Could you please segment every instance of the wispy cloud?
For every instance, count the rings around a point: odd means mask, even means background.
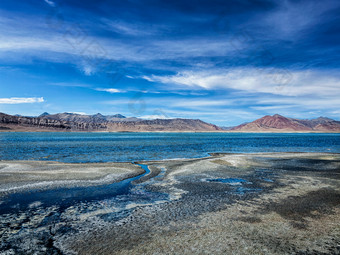
[[[70,112],[74,114],[85,115],[89,115],[87,113],[83,112]]]
[[[174,84],[191,87],[200,87],[207,90],[222,89],[230,89],[255,93],[268,93],[277,95],[294,96],[310,95],[339,96],[340,92],[340,77],[336,73],[310,70],[308,71],[299,71],[275,68],[236,68],[230,69],[203,71],[185,71],[172,75],[159,76],[154,75],[143,78],[149,81],[160,82],[166,84]]]
[[[113,31],[120,34],[124,34],[132,36],[140,36],[151,35],[157,32],[158,30],[155,24],[152,26],[148,25],[144,25],[133,22],[134,23],[121,20],[113,20],[105,18],[104,17],[101,21],[105,24],[105,27],[109,30]]]
[[[150,120],[155,119],[172,119],[174,118],[164,115],[143,115],[145,116],[141,116],[137,118],[146,119],[152,119]]]
[[[283,38],[288,38],[296,40],[307,32],[321,22],[327,17],[326,13],[335,9],[340,5],[339,1],[327,0],[322,2],[318,1],[279,1],[278,7],[267,15],[263,15],[258,21],[261,25],[267,26],[266,31],[268,28],[277,36]],[[301,10],[303,10],[303,15],[301,15]]]
[[[17,97],[13,97],[9,98],[0,98],[0,104],[15,104],[32,103],[39,103],[44,102],[44,98],[42,97],[33,97],[29,98]]]
[[[96,69],[91,65],[83,65],[83,68],[82,69],[85,75],[89,76],[93,75],[96,71]]]
[[[55,7],[56,4],[52,1],[50,0],[44,0],[46,3],[52,7]]]
[[[82,87],[86,88],[87,87],[91,87],[90,85],[81,83],[64,82],[53,82],[48,84],[56,86],[69,87]]]
[[[122,93],[126,91],[122,90],[121,90],[113,88],[97,88],[94,90],[101,91],[111,93]]]
[[[252,106],[251,108],[256,110],[267,111],[276,111],[288,108],[297,107],[297,105],[276,105],[274,106]]]
[[[199,100],[187,99],[185,100],[177,100],[174,102],[172,102],[171,106],[178,107],[187,107],[185,108],[194,107],[198,107],[217,106],[225,106],[232,105],[234,102],[234,100],[226,99],[221,100],[213,99],[209,100],[203,99]]]
[[[295,109],[318,109],[322,110],[329,109],[331,110],[340,108],[340,103],[339,96],[335,95],[333,96],[335,97],[316,97],[318,96],[310,97],[285,97],[263,98],[259,97],[257,103],[260,104],[275,105],[279,105],[282,107],[295,106]]]

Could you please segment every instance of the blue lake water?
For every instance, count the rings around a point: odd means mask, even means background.
[[[145,160],[156,160],[180,158],[194,158],[208,156],[208,153],[218,152],[235,153],[274,152],[325,152],[340,153],[340,134],[273,134],[245,133],[87,133],[83,132],[79,133],[39,133],[5,132],[0,134],[0,160],[50,160],[62,162],[119,162]]]

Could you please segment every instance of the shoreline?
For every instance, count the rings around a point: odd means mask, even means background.
[[[144,164],[150,166],[157,164],[188,163],[197,162],[205,160],[213,160],[228,156],[235,157],[265,157],[288,158],[292,156],[307,157],[340,156],[340,153],[326,152],[291,152],[263,152],[241,153],[222,153],[218,152],[206,153],[210,156],[205,156],[194,158],[181,158],[154,160],[141,160],[129,162],[105,162],[77,163],[67,163],[59,161],[19,160],[0,160],[0,198],[13,193],[22,192],[26,192],[30,190],[43,190],[65,188],[70,188],[87,187],[103,185],[107,185],[120,182],[141,175],[146,172],[141,168],[137,164]],[[155,173],[151,170],[149,176]],[[7,177],[11,174],[11,178]]]
[[[257,134],[255,133],[262,134],[340,134],[340,131],[279,131],[281,130],[275,131],[231,131],[227,130],[213,131],[92,131],[70,130],[57,130],[59,129],[51,130],[43,130],[45,129],[37,130],[6,130],[0,129],[0,133],[54,133],[52,132],[59,133],[231,133],[248,134],[246,133],[253,134]]]
[[[130,162],[86,163],[68,163],[53,161],[47,161],[17,160],[9,161],[0,160],[0,198],[10,194],[21,192],[26,192],[30,190],[42,190],[64,188],[88,187],[115,183],[141,175],[146,172],[142,168]]]

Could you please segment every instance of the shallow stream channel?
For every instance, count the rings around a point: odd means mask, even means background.
[[[64,234],[71,233],[78,230],[76,228],[77,223],[85,221],[89,218],[96,216],[104,221],[118,221],[128,216],[133,209],[139,206],[162,203],[169,200],[169,195],[149,190],[145,186],[149,183],[154,182],[155,177],[146,178],[151,172],[149,168],[146,164],[137,164],[145,170],[143,174],[114,183],[106,185],[93,186],[70,188],[63,188],[44,190],[33,190],[26,192],[11,194],[4,198],[0,205],[0,237],[2,241],[0,245],[0,251],[6,251],[18,254],[29,254],[30,246],[33,245],[36,252],[37,244],[41,248],[40,252],[47,254],[61,254],[53,244],[53,237],[57,232]]]

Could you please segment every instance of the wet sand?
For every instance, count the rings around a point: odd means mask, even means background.
[[[199,159],[176,160],[144,162],[152,172],[133,182],[127,202],[119,209],[120,202],[110,200],[91,202],[85,202],[71,206],[56,214],[53,208],[42,208],[39,204],[33,205],[30,213],[24,212],[2,215],[2,223],[6,221],[8,225],[1,233],[1,240],[10,244],[1,246],[4,251],[28,254],[33,251],[37,254],[340,254],[340,154],[314,153],[262,153],[260,154],[214,154],[210,157]],[[81,176],[82,181],[99,177]],[[58,215],[58,220],[52,219],[50,215]],[[25,227],[31,231],[24,231]]]
[[[32,189],[47,189],[73,187],[99,185],[116,182],[142,174],[145,171],[138,166],[131,163],[101,163],[73,164],[43,161],[0,161],[0,198],[10,193],[28,191]]]

